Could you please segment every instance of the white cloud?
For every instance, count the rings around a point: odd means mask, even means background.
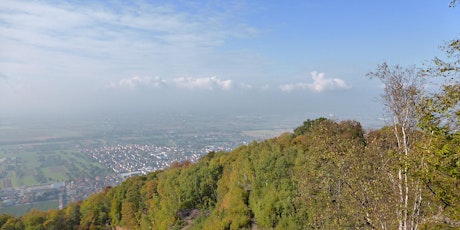
[[[289,92],[297,90],[305,90],[309,88],[310,84],[304,83],[292,83],[294,84],[289,84],[281,85],[280,88],[282,91]]]
[[[112,88],[133,89],[139,88],[142,87],[160,87],[166,85],[166,81],[158,77],[143,77],[135,76],[133,77],[125,78],[120,80],[116,83],[112,83],[107,87]]]
[[[159,77],[143,77],[135,76],[133,77],[123,78],[116,82],[112,82],[106,86],[107,88],[118,89],[128,89],[133,90],[141,88],[155,88],[166,87],[183,88],[193,90],[197,89],[200,90],[208,90],[212,91],[216,89],[225,90],[230,90],[233,84],[232,80],[222,80],[216,77],[204,77],[200,78],[186,77],[181,77],[168,80],[163,79]]]
[[[250,84],[244,83],[240,83],[239,86],[240,89],[249,90],[250,90],[254,87]]]
[[[232,81],[230,80],[222,80],[216,77],[193,78],[191,78],[193,77],[179,77],[181,78],[176,78],[171,81],[178,87],[181,88],[191,89],[189,90],[196,89],[213,90],[217,88],[223,90],[227,90],[231,89],[232,85]]]
[[[343,80],[338,78],[326,78],[324,73],[319,73],[315,71],[314,71],[310,73],[313,81],[312,83],[302,82],[297,83],[285,84],[280,86],[280,89],[285,92],[289,92],[297,90],[311,90],[315,92],[321,92],[329,90],[335,90],[346,89],[351,87]]]
[[[30,80],[40,79],[36,76],[53,77],[71,76],[62,72],[68,72],[79,78],[84,77],[92,78],[96,76],[112,82],[108,77],[131,76],[133,69],[144,74],[154,73],[164,76],[180,76],[191,72],[202,75],[210,68],[210,61],[217,62],[224,59],[229,63],[240,58],[216,53],[214,49],[224,44],[227,39],[234,37],[244,37],[247,31],[258,31],[256,29],[229,19],[238,19],[229,7],[222,11],[201,12],[202,8],[198,5],[193,9],[189,9],[187,4],[133,2],[135,3],[113,2],[108,3],[94,1],[85,3],[13,0],[5,0],[0,10],[0,44],[2,52],[0,52],[0,68],[13,74],[26,77]],[[241,32],[241,27],[247,28]],[[253,36],[254,32],[246,36]]]

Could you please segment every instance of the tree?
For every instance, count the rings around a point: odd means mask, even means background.
[[[65,209],[65,216],[67,220],[67,229],[75,229],[79,226],[80,220],[80,207],[81,203],[70,203]]]
[[[378,170],[378,167],[373,167],[372,163],[377,161],[374,157],[370,157],[365,150],[366,144],[361,125],[357,122],[351,121],[346,121],[338,123],[328,120],[315,125],[304,135],[295,137],[294,142],[299,143],[303,153],[298,155],[296,160],[294,181],[297,181],[297,197],[295,201],[295,216],[300,229],[314,229],[375,228],[381,224],[376,220],[380,217],[383,210],[380,206],[376,207],[376,203],[388,203],[388,201],[380,202],[383,189],[376,187],[379,172],[372,173],[372,170]],[[375,195],[374,191],[380,193]]]
[[[43,226],[45,229],[54,230],[60,230],[69,229],[67,224],[67,220],[64,212],[60,210],[51,210],[46,213],[48,214],[46,220],[43,224]]]
[[[120,222],[122,226],[127,228],[130,229],[136,229],[138,225],[137,222],[136,217],[135,215],[137,211],[134,204],[131,202],[124,202],[122,203],[121,218],[121,222]]]
[[[90,196],[84,201],[80,207],[81,218],[80,221],[80,228],[85,229],[97,229],[102,228],[106,224],[108,219],[107,216],[107,211],[104,205],[105,193],[97,193],[99,194],[94,194]]]
[[[428,140],[430,144],[425,150],[427,166],[421,177],[429,190],[439,202],[438,212],[433,216],[426,220],[428,227],[430,223],[444,223],[451,227],[460,227],[460,83],[459,79],[460,73],[460,40],[456,39],[451,41],[443,48],[450,60],[446,61],[436,58],[433,60],[434,65],[426,70],[426,73],[438,78],[442,77],[444,81],[441,85],[440,89],[426,96],[420,104],[418,108],[419,124],[420,128],[429,136]]]
[[[323,122],[328,121],[329,120],[323,117],[313,120],[308,119],[302,123],[304,124],[294,129],[294,136],[297,136],[305,134],[310,131],[313,127],[322,123]]]
[[[423,75],[413,67],[408,68],[404,68],[398,65],[390,66],[386,63],[377,66],[376,71],[366,74],[371,79],[376,78],[383,83],[384,91],[381,97],[381,101],[392,118],[393,124],[394,136],[397,142],[397,147],[396,151],[399,157],[399,162],[400,166],[397,170],[397,179],[395,182],[397,185],[398,206],[396,211],[398,216],[399,229],[417,229],[420,221],[420,208],[422,200],[420,183],[416,180],[411,183],[411,178],[409,178],[409,166],[408,162],[410,154],[412,154],[414,141],[413,138],[413,133],[417,123],[415,114],[416,110],[416,105],[420,102],[423,91],[424,80]],[[423,165],[423,158],[420,159],[419,166]]]
[[[46,214],[45,212],[34,209],[33,209],[27,213],[23,216],[22,215],[22,220],[26,229],[31,229],[29,230],[35,229],[33,230],[45,229],[45,227],[43,225],[43,224],[46,220]]]
[[[16,230],[23,229],[25,228],[21,220],[10,215],[5,214],[1,214],[0,217],[0,230]]]

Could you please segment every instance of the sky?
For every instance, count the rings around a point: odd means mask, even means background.
[[[379,82],[367,79],[365,75],[384,61],[405,66],[415,65],[420,66],[434,57],[443,55],[439,47],[460,34],[460,7],[448,8],[449,0],[433,1],[398,0],[376,1],[354,0],[250,1],[100,1],[2,0],[0,7],[0,117],[23,116],[130,111],[198,110],[203,112],[222,111],[233,111],[257,113],[314,113],[360,120],[363,113],[376,118],[383,112],[376,99],[382,90]]]

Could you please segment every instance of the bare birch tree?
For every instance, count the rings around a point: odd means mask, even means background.
[[[420,209],[422,200],[421,187],[419,182],[413,178],[409,178],[409,164],[408,159],[413,150],[413,136],[414,129],[417,124],[415,113],[416,111],[416,106],[421,99],[423,88],[423,75],[413,67],[408,68],[404,68],[398,65],[390,66],[386,63],[377,66],[376,71],[368,73],[367,76],[372,79],[377,79],[381,81],[384,91],[380,99],[384,106],[386,111],[392,118],[393,131],[397,142],[397,151],[399,164],[396,171],[397,176],[389,175],[395,178],[394,182],[397,188],[395,196],[398,204],[395,211],[398,217],[398,226],[400,230],[417,229],[421,214]],[[419,164],[423,165],[423,158],[421,158]]]

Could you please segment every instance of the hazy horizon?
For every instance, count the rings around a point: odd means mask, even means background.
[[[32,120],[80,117],[95,118],[119,114],[146,115],[157,113],[230,114],[285,114],[286,118],[303,116],[307,119],[322,116],[357,120],[370,127],[375,126],[382,117],[382,106],[375,100],[381,92],[380,83],[366,78],[365,74],[385,60],[391,64],[420,65],[436,56],[442,56],[439,46],[458,35],[459,8],[448,8],[449,1],[400,2],[395,0],[382,2],[342,1],[325,2],[313,0],[286,3],[277,1],[235,1],[231,2],[197,1],[158,2],[140,1],[128,3],[121,1],[86,1],[82,2],[46,0],[34,1],[7,1],[0,6],[0,120]]]

